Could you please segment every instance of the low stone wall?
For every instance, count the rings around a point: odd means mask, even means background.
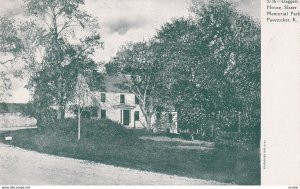
[[[18,127],[29,127],[36,126],[37,121],[36,120],[35,118],[31,118],[23,115],[19,113],[0,113],[0,128]]]

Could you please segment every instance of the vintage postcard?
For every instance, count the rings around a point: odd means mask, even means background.
[[[174,185],[197,186],[240,186],[285,185],[296,189],[300,184],[300,129],[299,125],[300,101],[300,3],[295,0],[105,0],[2,0],[0,8],[0,184],[3,188],[29,188],[33,186],[59,186],[148,185],[159,186]]]

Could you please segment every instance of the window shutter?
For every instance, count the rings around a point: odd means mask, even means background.
[[[122,108],[120,111],[120,122],[122,125],[122,119],[123,121],[122,116]]]
[[[173,121],[173,117],[172,113],[169,113],[168,117],[169,121],[169,123],[172,123]]]
[[[106,110],[101,110],[101,119],[106,119]]]
[[[120,97],[120,103],[125,103],[125,95],[121,94]]]
[[[106,100],[106,94],[105,93],[101,93],[101,102],[105,102]]]
[[[131,110],[129,110],[129,123],[131,123]]]
[[[135,96],[135,104],[138,105],[139,104],[139,100],[137,96]]]
[[[135,111],[134,114],[134,121],[139,121],[139,111]]]

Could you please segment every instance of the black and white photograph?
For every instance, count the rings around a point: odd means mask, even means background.
[[[40,185],[261,185],[261,1],[255,0],[0,0],[0,185],[19,185],[23,186]]]

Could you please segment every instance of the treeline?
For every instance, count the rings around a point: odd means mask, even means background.
[[[157,111],[174,105],[178,114],[179,128],[183,130],[187,129],[201,138],[208,139],[215,139],[223,134],[237,132],[239,137],[251,142],[258,142],[260,137],[260,67],[261,63],[260,24],[249,16],[242,13],[230,2],[223,0],[217,2],[211,1],[204,3],[192,1],[190,9],[192,16],[188,18],[177,18],[163,25],[152,38],[146,41],[134,43],[128,43],[122,46],[106,67],[107,73],[121,73],[133,75],[133,81],[130,87],[144,102],[145,115],[151,118]]]

